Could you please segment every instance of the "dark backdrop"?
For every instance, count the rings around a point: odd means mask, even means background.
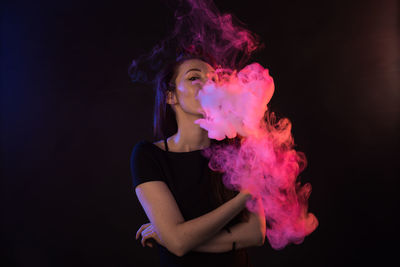
[[[1,260],[9,266],[157,266],[157,250],[142,247],[134,238],[136,230],[148,221],[132,188],[129,160],[132,147],[141,139],[152,140],[152,114],[154,93],[149,86],[130,84],[127,70],[132,59],[147,51],[171,29],[173,21],[172,12],[160,1],[11,1],[2,3],[1,18],[1,241]],[[260,35],[266,47],[254,59],[269,69],[277,87],[271,102],[272,110],[291,120],[297,149],[307,154],[308,166],[301,175],[303,182],[311,182],[313,189],[309,202],[309,210],[317,216],[321,225],[300,245],[292,245],[281,251],[273,251],[267,240],[263,247],[248,249],[255,266],[359,266],[366,263],[387,263],[394,257],[398,223],[395,196],[398,190],[399,146],[398,28],[398,8],[395,1],[217,1],[216,5],[224,12],[232,12],[252,30]]]

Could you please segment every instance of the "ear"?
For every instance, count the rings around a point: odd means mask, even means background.
[[[177,102],[177,101],[175,93],[174,93],[171,91],[167,91],[167,96],[166,103],[169,104],[176,104]]]

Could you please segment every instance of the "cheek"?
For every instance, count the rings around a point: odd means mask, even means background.
[[[182,82],[178,87],[179,93],[181,98],[182,97],[191,97],[196,95],[196,93],[199,89],[200,85],[193,82],[193,85],[192,82]]]
[[[199,89],[197,87],[199,86],[190,85],[186,85],[188,84],[182,85],[181,83],[181,85],[177,87],[178,91],[178,100],[180,104],[181,107],[185,110],[190,110],[199,105],[200,105],[199,101],[196,98],[196,93],[197,93]]]

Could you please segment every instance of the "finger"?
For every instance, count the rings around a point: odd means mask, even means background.
[[[145,244],[145,246],[152,247],[152,242],[153,242],[151,238],[149,240],[149,238],[144,242]]]
[[[141,235],[143,236],[147,236],[153,233],[153,231],[151,227],[148,227],[142,231]]]
[[[150,247],[152,248],[156,246],[157,245],[157,241],[153,238],[155,237],[153,237],[147,240],[146,241],[145,243]]]
[[[136,238],[137,240],[141,232],[144,228],[145,225],[142,225],[139,229],[136,234]]]
[[[137,240],[140,235],[141,231],[142,231],[150,225],[152,223],[146,223],[148,224],[143,224],[139,229],[136,234],[136,238]]]
[[[146,229],[146,235],[148,240],[149,238],[151,242],[152,240],[152,242],[161,244],[161,241],[158,235],[153,226],[150,227]],[[144,234],[144,233],[145,232],[141,233]],[[151,238],[153,239],[150,239]]]
[[[142,233],[142,238],[141,243],[144,248],[145,246],[145,244],[146,240],[150,237],[147,235],[143,235]]]
[[[137,238],[141,235],[140,234],[143,229],[142,227],[143,227],[142,225],[138,231],[137,231],[136,235],[136,239],[139,239]]]
[[[144,248],[146,245],[147,237],[143,237],[141,243]]]
[[[141,241],[143,247],[147,245],[146,244],[150,243],[151,242],[151,238],[154,238],[153,235],[154,237],[154,233],[152,232],[150,233],[149,233],[143,236],[142,241],[142,243]]]

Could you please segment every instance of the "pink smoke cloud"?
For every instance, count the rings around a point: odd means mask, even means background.
[[[257,198],[261,199],[268,227],[266,233],[269,242],[274,249],[282,249],[290,243],[301,244],[304,238],[315,230],[318,225],[318,221],[314,214],[308,212],[308,201],[311,191],[310,183],[301,186],[297,178],[299,174],[305,167],[307,163],[304,153],[293,150],[294,142],[291,132],[291,122],[287,119],[282,119],[275,124],[265,121],[264,115],[274,92],[274,82],[267,69],[256,63],[252,63],[238,72],[221,69],[216,70],[218,79],[210,79],[199,92],[197,97],[203,109],[204,118],[194,121],[208,131],[209,138],[219,140],[241,136],[240,146],[226,145],[212,146],[205,151],[205,155],[210,158],[209,167],[215,171],[224,172],[223,183],[227,188],[237,190],[246,188],[256,197],[247,203],[247,208],[253,212],[257,212],[255,202]]]

